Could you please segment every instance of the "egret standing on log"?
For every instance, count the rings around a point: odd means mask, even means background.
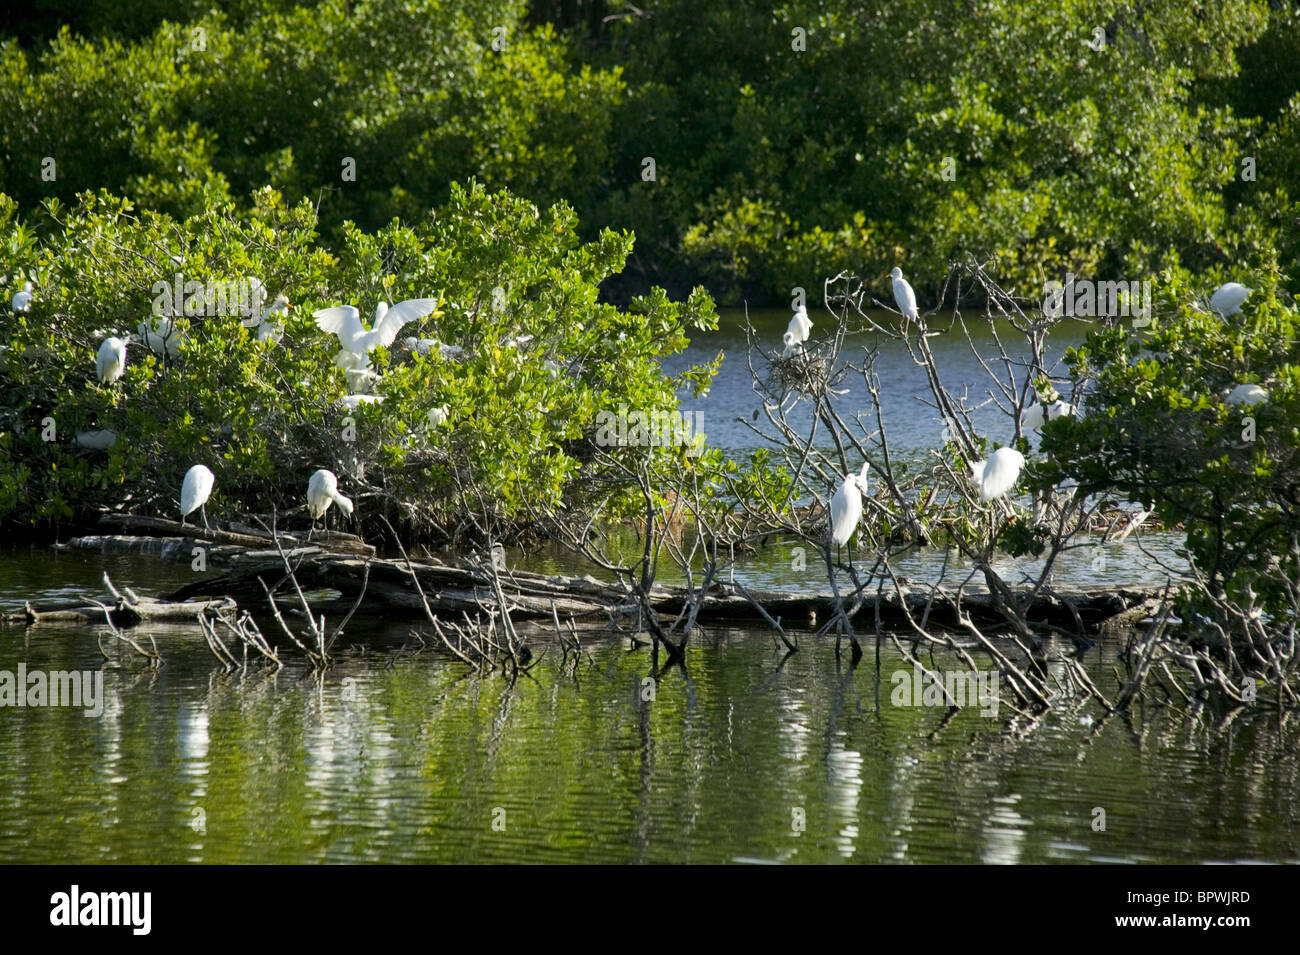
[[[116,337],[109,337],[104,340],[98,350],[96,361],[96,373],[101,384],[107,384],[120,378],[124,372],[126,357],[126,344],[123,340]]]
[[[196,509],[200,509],[204,527],[208,530],[208,523],[206,519],[205,504],[213,489],[215,481],[213,472],[205,465],[197,464],[188,470],[184,478],[181,492],[180,505],[183,527],[186,517]]]
[[[846,474],[842,482],[832,497],[830,507],[831,531],[831,542],[837,547],[837,559],[839,549],[849,542],[858,528],[863,512],[862,495],[867,492],[867,477],[869,464],[864,462],[860,474]],[[852,553],[850,548],[850,564],[852,561]]]
[[[338,492],[338,481],[334,473],[326,469],[320,469],[313,473],[309,480],[307,492],[308,505],[312,518],[312,528],[314,528],[315,521],[325,515],[332,503],[336,503],[346,515],[351,515],[354,503],[347,497]],[[328,530],[328,524],[326,519],[326,530]]]
[[[918,314],[914,290],[904,277],[900,267],[894,267],[891,272],[894,299],[901,314],[909,321],[917,321]]]

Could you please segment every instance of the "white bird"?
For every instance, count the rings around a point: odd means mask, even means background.
[[[292,306],[283,292],[276,296],[271,306],[242,321],[243,326],[251,328],[256,326],[255,339],[259,341],[268,341],[276,344],[282,339],[284,332],[284,321],[288,316]],[[266,294],[264,289],[260,289],[263,300]]]
[[[1253,290],[1235,282],[1230,282],[1222,285],[1210,296],[1209,303],[1212,309],[1219,312],[1222,317],[1226,318],[1238,313],[1248,296]]]
[[[183,336],[174,326],[172,319],[163,317],[153,319],[152,328],[147,320],[139,323],[136,329],[139,339],[154,353],[160,355],[165,354],[172,358],[178,357]]]
[[[894,267],[891,271],[891,275],[894,298],[900,312],[904,317],[912,321],[917,321],[918,315],[915,295],[911,286],[904,277],[900,267]]]
[[[801,350],[802,344],[808,340],[813,324],[808,316],[805,305],[800,305],[793,315],[783,336],[784,348],[782,357],[789,358]]]
[[[14,313],[25,313],[29,311],[30,306],[33,296],[33,283],[30,281],[26,281],[22,289],[14,294],[11,300],[11,308]]]
[[[117,437],[116,432],[108,429],[78,431],[74,437],[74,443],[79,447],[94,450],[106,450],[115,444]]]
[[[348,410],[356,412],[362,405],[369,404],[378,404],[383,402],[384,398],[380,396],[361,394],[350,394],[340,398],[340,404]]]
[[[1225,403],[1236,406],[1262,404],[1267,402],[1269,398],[1269,392],[1260,385],[1254,383],[1238,384],[1225,398]]]
[[[126,344],[123,340],[116,337],[109,337],[102,342],[98,350],[96,361],[96,368],[97,376],[101,384],[107,384],[123,376],[126,360]]]
[[[447,404],[443,404],[429,409],[427,413],[426,417],[431,427],[438,427],[446,423],[449,417],[449,408]]]
[[[350,369],[344,371],[349,390],[353,393],[360,393],[370,385],[380,380],[380,376],[369,367]]]
[[[405,300],[389,308],[387,303],[381,301],[376,308],[371,330],[367,330],[362,324],[358,310],[350,305],[338,306],[320,310],[312,314],[319,328],[324,332],[336,334],[343,349],[363,356],[377,346],[389,347],[395,339],[398,332],[405,324],[433,313],[437,307],[438,300],[430,298]]]
[[[354,502],[337,491],[338,483],[335,474],[327,469],[320,469],[313,473],[309,479],[307,493],[308,505],[313,521],[313,529],[315,520],[325,515],[331,504],[335,502],[346,515],[351,515]]]
[[[843,546],[850,540],[857,529],[863,513],[862,495],[867,492],[867,479],[869,464],[864,462],[860,474],[846,474],[842,482],[832,496],[830,508],[831,522],[831,542],[838,548]]]
[[[1015,484],[1025,463],[1025,457],[1014,448],[1002,447],[993,452],[988,459],[971,464],[972,479],[979,488],[981,501],[986,502],[1005,495]]]
[[[1024,409],[1021,420],[1022,429],[1026,430],[1042,428],[1046,421],[1054,420],[1061,417],[1074,415],[1075,410],[1072,405],[1059,399],[1045,405],[1040,401],[1036,400]]]
[[[183,526],[187,517],[194,509],[200,509],[205,530],[209,527],[206,518],[205,505],[214,487],[215,479],[213,472],[203,464],[196,464],[189,469],[184,478],[181,491],[180,504]]]

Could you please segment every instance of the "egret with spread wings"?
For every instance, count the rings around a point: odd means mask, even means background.
[[[405,300],[389,308],[386,302],[380,302],[376,308],[372,328],[368,330],[362,324],[358,310],[352,306],[337,306],[313,312],[313,316],[320,330],[337,335],[343,350],[362,356],[379,346],[387,347],[392,344],[401,328],[408,323],[434,313],[439,301],[431,298]]]

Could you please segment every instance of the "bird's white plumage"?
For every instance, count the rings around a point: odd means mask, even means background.
[[[1023,430],[1037,429],[1042,427],[1048,421],[1075,414],[1075,410],[1072,405],[1059,399],[1045,405],[1039,401],[1035,401],[1024,410],[1021,421]]]
[[[362,325],[358,310],[351,305],[337,306],[317,311],[313,315],[319,328],[324,332],[336,334],[343,349],[364,355],[376,347],[389,347],[395,339],[397,334],[404,325],[434,312],[438,304],[436,299],[425,298],[407,300],[390,307],[384,302],[380,302],[376,310],[372,328],[368,330]]]
[[[449,416],[449,409],[448,405],[444,404],[429,409],[426,415],[427,420],[430,426],[434,427],[438,427],[445,424]]]
[[[1269,396],[1268,390],[1259,385],[1254,383],[1238,384],[1224,399],[1227,404],[1234,405],[1251,405],[1267,403]]]
[[[1239,312],[1246,299],[1253,290],[1235,282],[1230,282],[1222,285],[1211,295],[1209,301],[1211,308],[1219,312],[1224,318],[1232,316]]]
[[[156,317],[151,324],[148,320],[140,322],[136,329],[137,335],[149,350],[159,355],[165,354],[172,358],[178,357],[183,336],[170,318]]]
[[[988,459],[971,464],[972,479],[979,489],[981,501],[986,502],[1004,495],[1014,486],[1025,463],[1025,459],[1021,453],[1013,448],[1003,447],[993,452]]]
[[[843,546],[853,536],[861,519],[863,510],[862,495],[867,492],[867,477],[869,465],[864,462],[860,474],[846,474],[842,482],[832,496],[830,509],[831,515],[831,541],[836,547]]]
[[[256,341],[268,341],[276,344],[282,339],[284,332],[284,323],[292,306],[284,293],[279,293],[270,306],[259,311],[255,307],[253,315],[241,322],[245,327],[256,328],[255,337]],[[265,299],[266,293],[264,288],[260,288],[261,298]]]
[[[116,337],[109,337],[102,342],[98,350],[96,360],[96,373],[101,384],[106,384],[118,379],[123,375],[126,361],[126,344],[123,340]]]
[[[800,346],[808,340],[813,325],[804,305],[800,305],[793,315],[783,336],[784,347],[783,357],[790,358],[800,350]]]
[[[14,313],[24,313],[29,311],[31,302],[33,297],[33,285],[31,281],[26,281],[21,289],[12,296],[11,303],[11,308]]]
[[[351,500],[337,491],[338,483],[334,473],[326,469],[320,469],[313,473],[309,479],[307,494],[309,510],[314,520],[320,518],[334,502],[344,513],[350,515],[353,510],[353,504]]]
[[[894,299],[901,314],[913,321],[917,320],[918,314],[914,290],[904,277],[900,267],[894,267],[891,271],[891,275]]]
[[[209,468],[201,464],[196,464],[189,469],[184,477],[181,492],[180,504],[182,519],[205,504],[213,489],[215,482],[214,474]]]
[[[363,394],[350,394],[340,398],[340,404],[349,411],[357,411],[362,405],[371,404],[378,404],[383,402],[383,397],[379,396]]]

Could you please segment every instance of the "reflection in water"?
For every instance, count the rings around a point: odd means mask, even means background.
[[[618,641],[586,641],[594,661],[572,677],[559,672],[554,654],[512,688],[499,679],[471,679],[462,666],[431,654],[350,653],[323,679],[299,672],[217,674],[200,635],[162,628],[155,634],[168,665],[142,674],[128,661],[106,670],[104,716],[93,720],[67,708],[0,709],[0,853],[9,861],[225,862],[398,861],[839,861],[960,862],[1298,860],[1300,829],[1292,795],[1300,781],[1295,729],[1264,714],[1221,719],[1208,712],[1190,719],[1155,708],[1129,719],[1105,718],[1085,701],[1036,722],[991,720],[968,710],[945,722],[941,708],[893,706],[878,680],[871,649],[856,670],[837,669],[830,644],[804,634],[802,651],[783,664],[766,634],[714,633],[688,651],[687,672],[668,670],[644,698],[650,655]],[[87,634],[44,629],[0,632],[0,667],[95,668],[99,655]],[[1104,680],[1116,651],[1107,643],[1086,658],[1094,679]],[[883,675],[901,665],[889,645],[880,648]],[[1092,830],[1094,806],[1107,810],[1106,831]]]

